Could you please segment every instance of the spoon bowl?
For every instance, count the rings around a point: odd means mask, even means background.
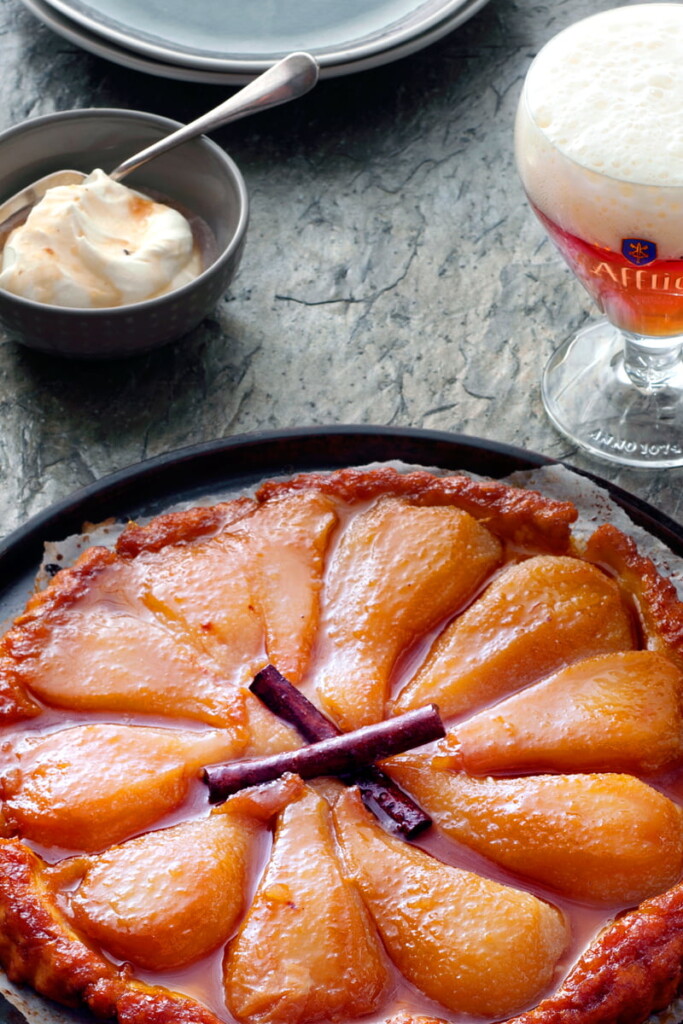
[[[0,287],[0,322],[8,336],[31,348],[72,358],[107,359],[143,353],[183,337],[213,311],[239,267],[246,237],[249,204],[245,185],[238,168],[226,153],[204,134],[213,128],[285,102],[307,92],[317,82],[318,65],[308,54],[291,54],[212,111],[186,126],[140,111],[94,109],[59,112],[28,121],[0,133],[0,161],[6,193],[15,193],[0,208],[0,250],[10,233],[51,186],[82,182],[92,168],[99,168],[118,180],[131,173],[133,188],[177,208],[190,222],[199,253],[204,257],[204,270],[187,284],[144,300],[98,308],[67,307],[26,298]],[[83,170],[64,170],[64,164]]]
[[[10,338],[28,347],[64,357],[97,360],[132,356],[150,351],[186,335],[211,313],[216,320],[223,316],[221,300],[239,268],[247,236],[249,206],[246,186],[238,167],[225,151],[204,134],[152,161],[131,174],[130,187],[145,193],[173,198],[181,209],[189,211],[206,224],[215,241],[215,259],[199,276],[185,286],[145,301],[114,307],[82,309],[37,302],[0,289],[0,342]],[[0,133],[0,163],[9,193],[66,165],[85,169],[99,164],[106,173],[130,155],[171,134],[180,124],[147,112],[108,108],[90,108],[52,113],[28,120]],[[209,343],[215,334],[215,324],[209,319],[182,344]]]
[[[303,95],[314,87],[318,79],[319,67],[315,59],[307,53],[297,52],[285,57],[221,104],[193,121],[124,160],[108,174],[113,180],[119,181],[151,160],[202,134],[247,116],[290,101]],[[53,187],[81,184],[87,177],[86,173],[77,170],[63,169],[47,174],[23,188],[0,205],[0,237],[7,231],[8,223],[20,220]]]

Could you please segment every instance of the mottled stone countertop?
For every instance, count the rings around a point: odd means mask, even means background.
[[[256,430],[339,423],[408,426],[459,432],[522,446],[600,473],[680,520],[679,471],[624,471],[584,458],[554,431],[541,408],[540,370],[554,348],[596,311],[533,220],[514,171],[512,133],[514,112],[525,71],[542,43],[572,20],[612,5],[612,0],[492,0],[472,20],[438,43],[393,65],[321,83],[313,93],[287,108],[243,121],[214,134],[243,170],[252,201],[251,224],[242,268],[219,308],[186,339],[161,351],[131,360],[97,364],[69,363],[24,349],[0,334],[0,534],[4,535],[50,503],[115,470],[184,445]],[[0,4],[0,129],[53,110],[92,106],[131,107],[187,121],[220,102],[227,89],[162,80],[111,64],[59,38],[14,0]]]

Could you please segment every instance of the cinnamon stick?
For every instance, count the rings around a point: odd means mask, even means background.
[[[272,712],[294,727],[309,744],[340,735],[342,731],[328,718],[271,664],[262,669],[255,677],[249,688]]]
[[[305,779],[325,775],[343,775],[374,762],[442,737],[446,734],[436,706],[431,704],[391,719],[318,742],[299,749],[261,758],[256,758],[215,765],[203,769],[202,778],[209,788],[209,798],[212,803],[217,803],[243,788],[276,779],[286,773],[294,773]]]
[[[343,778],[344,783],[358,785],[364,804],[395,833],[407,839],[412,839],[432,825],[432,818],[389,777],[373,765]],[[342,731],[329,719],[272,665],[268,665],[256,675],[250,689],[271,711],[296,728],[304,740],[310,743],[340,735]]]

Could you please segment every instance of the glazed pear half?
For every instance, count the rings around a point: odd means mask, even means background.
[[[386,764],[392,776],[413,795],[448,835],[514,872],[548,886],[573,899],[597,905],[633,904],[667,889],[677,881],[683,870],[683,812],[672,800],[637,778],[623,774],[534,775],[517,778],[473,778],[464,773],[433,769],[430,755],[406,754]]]
[[[45,845],[92,852],[116,843],[149,826],[183,803],[200,766],[234,756],[235,744],[231,734],[216,730],[200,732],[101,723],[77,726],[17,742],[4,751],[0,787],[5,801],[3,831],[8,836],[19,830],[22,835]]]
[[[251,906],[224,958],[224,982],[226,1003],[234,1018],[252,1024],[299,1024],[304,1022],[349,1020],[372,1012],[381,1005],[389,985],[389,970],[374,927],[354,884],[347,878],[337,857],[329,807],[326,801],[308,788],[304,796],[284,809],[277,826],[272,854]]]
[[[425,662],[399,695],[395,708],[400,713],[434,700],[446,719],[505,696],[578,659],[632,648],[634,643],[630,621],[616,583],[596,567],[571,557],[537,556],[505,569],[478,599],[437,638]]]
[[[136,837],[95,857],[78,857],[57,867],[58,876],[68,883],[80,875],[80,886],[67,897],[75,921],[79,928],[116,956],[150,970],[165,970],[185,967],[225,943],[232,934],[245,907],[247,893],[269,819],[300,791],[303,783],[291,775],[285,780],[237,794],[208,816]]]
[[[384,717],[392,670],[398,658],[413,642],[457,612],[469,600],[503,557],[500,541],[470,515],[452,507],[418,507],[396,498],[385,498],[356,516],[347,528],[332,559],[324,594],[325,613],[320,651],[323,663],[316,675],[317,691],[325,709],[345,731],[377,722]]]
[[[657,773],[678,761],[683,751],[683,719],[681,705],[683,674],[667,657],[652,651],[639,650],[608,654],[580,661],[454,726],[443,742],[443,749],[451,754],[450,765],[477,774],[543,770],[573,772],[598,771],[625,772],[638,775]],[[448,756],[441,766],[449,766]]]
[[[387,835],[365,810],[356,791],[348,790],[337,801],[334,811],[342,851],[348,871],[357,882],[391,958],[405,977],[429,997],[452,1011],[484,1016],[507,1017],[536,1001],[548,986],[568,941],[568,925],[560,911],[530,894],[440,862],[422,850]]]

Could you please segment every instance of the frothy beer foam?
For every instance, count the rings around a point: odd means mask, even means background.
[[[597,14],[566,29],[545,46],[529,70],[517,120],[517,160],[523,182],[531,201],[562,228],[593,243],[619,251],[624,237],[655,241],[659,258],[683,257],[683,3],[657,3],[618,8]]]

